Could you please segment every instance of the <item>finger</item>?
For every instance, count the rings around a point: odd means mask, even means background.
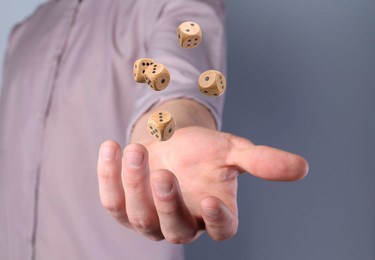
[[[278,181],[292,181],[301,179],[307,175],[308,169],[308,164],[305,159],[298,155],[274,148],[266,146],[258,146],[243,138],[232,136],[231,141],[232,145],[232,149],[228,157],[229,161],[229,164],[235,165],[248,172],[262,179]]]
[[[152,188],[154,197],[154,201],[159,217],[162,232],[166,240],[172,243],[178,243],[178,244],[190,242],[195,239],[199,228],[198,223],[191,214],[184,202],[177,180],[173,174],[166,170],[159,170],[152,173],[151,178]]]
[[[235,213],[232,213],[225,205],[222,201],[217,198],[213,197],[207,197],[201,202],[201,206],[202,216],[205,223],[206,230],[210,237],[215,240],[222,240],[232,238],[236,234],[238,227],[238,223],[237,208]]]
[[[159,240],[163,238],[160,228],[158,216],[153,201],[150,186],[148,164],[148,154],[146,148],[139,144],[129,144],[124,150],[122,176],[123,185],[125,192],[126,206],[126,210],[128,217],[130,223],[135,230],[154,240]]]
[[[99,152],[97,168],[99,188],[99,193],[102,204],[111,215],[122,224],[126,225],[128,224],[127,219],[125,208],[125,196],[122,185],[121,176],[121,149],[119,145],[115,142],[111,141],[105,141],[101,146]]]

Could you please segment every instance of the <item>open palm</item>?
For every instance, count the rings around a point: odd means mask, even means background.
[[[236,233],[238,225],[238,218],[236,198],[237,190],[237,177],[239,173],[248,172],[265,180],[290,181],[297,180],[304,177],[307,172],[307,163],[302,157],[270,147],[253,145],[249,140],[233,135],[199,127],[188,127],[177,130],[170,140],[163,142],[151,140],[144,143],[128,145],[124,150],[122,161],[119,145],[109,140],[102,145],[98,163],[98,170],[100,194],[102,203],[112,216],[123,224],[155,240],[164,238],[173,243],[187,243],[196,238],[199,231],[205,229],[213,239],[218,240],[230,238]]]

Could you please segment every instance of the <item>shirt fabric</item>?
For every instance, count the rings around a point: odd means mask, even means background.
[[[125,145],[135,121],[153,105],[175,98],[190,98],[202,103],[212,112],[219,126],[224,97],[207,97],[199,93],[197,82],[199,76],[204,70],[215,69],[225,73],[225,2],[220,0],[190,1],[184,0],[51,0],[38,7],[32,15],[15,27],[9,40],[5,63],[3,87],[0,103],[0,260],[16,260],[39,259],[43,260],[130,259],[183,259],[183,249],[181,245],[174,245],[165,241],[155,242],[121,226],[108,215],[100,203],[96,171],[96,165],[99,146],[104,140],[111,139]],[[148,57],[166,65],[171,75],[171,82],[167,89],[161,92],[152,91],[147,85],[136,83],[133,79],[133,62],[142,57]],[[184,21],[193,21],[199,23],[203,32],[203,43],[195,49],[183,49],[178,44],[176,33],[177,26]]]

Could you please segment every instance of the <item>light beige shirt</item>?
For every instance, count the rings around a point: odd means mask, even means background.
[[[4,71],[4,79],[0,105],[0,260],[21,260],[36,259],[41,260],[140,259],[181,259],[183,255],[182,247],[164,242],[152,242],[130,230],[123,228],[108,215],[100,204],[96,171],[96,163],[99,145],[105,140],[112,139],[126,145],[131,127],[137,118],[153,105],[174,98],[191,98],[203,103],[211,110],[219,125],[223,102],[223,97],[207,97],[200,94],[197,88],[197,79],[204,70],[213,69],[225,72],[225,45],[224,28],[225,6],[222,0],[193,1],[189,0],[51,0],[41,6],[29,17],[14,29],[9,41]],[[171,83],[165,91],[155,93],[147,85],[135,83],[132,77],[133,62],[140,57],[150,57],[167,66],[171,74]],[[189,20],[197,22],[203,30],[203,44],[194,49],[182,49],[177,43],[176,28],[180,23]]]

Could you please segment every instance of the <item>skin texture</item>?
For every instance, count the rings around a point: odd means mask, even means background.
[[[248,173],[265,180],[278,181],[295,181],[305,177],[308,171],[308,164],[301,156],[266,146],[257,146],[247,139],[215,130],[211,115],[202,105],[188,100],[179,100],[164,104],[159,108],[173,110],[180,127],[168,141],[162,142],[150,138],[144,128],[144,122],[153,110],[140,119],[134,129],[133,143],[125,147],[122,155],[120,145],[113,141],[106,141],[100,147],[98,163],[99,190],[102,204],[113,217],[124,226],[132,229],[153,240],[165,239],[173,243],[188,243],[193,241],[205,230],[213,240],[229,239],[236,234],[238,227],[238,212],[236,199],[237,191],[237,178],[239,174]],[[199,111],[201,118],[194,117]]]

